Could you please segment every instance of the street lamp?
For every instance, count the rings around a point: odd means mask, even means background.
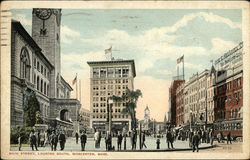
[[[108,105],[107,103],[109,110],[108,114],[109,122],[109,132],[111,136],[112,134],[111,135],[112,127],[112,107],[113,101],[110,97],[106,100],[108,101]]]

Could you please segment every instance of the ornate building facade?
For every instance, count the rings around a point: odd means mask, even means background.
[[[62,127],[67,126],[69,127],[73,125],[72,121],[77,121],[80,105],[79,101],[75,99],[70,99],[70,92],[73,90],[69,84],[65,81],[61,75],[60,44],[60,31],[61,9],[33,9],[32,18],[32,38],[19,21],[12,20],[11,33],[11,126],[24,125],[24,119],[25,115],[24,108],[24,101],[31,92],[35,94],[39,103],[40,113],[44,123],[48,124],[52,127]]]

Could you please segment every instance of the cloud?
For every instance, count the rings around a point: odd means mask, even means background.
[[[65,25],[62,25],[61,30],[61,39],[63,43],[70,44],[72,43],[73,39],[75,39],[79,37],[80,37],[80,33],[72,29]]]
[[[241,29],[241,23],[234,22],[227,18],[222,17],[214,14],[210,12],[206,13],[207,12],[199,12],[197,13],[192,13],[185,15],[178,21],[172,26],[170,27],[162,27],[162,30],[167,33],[175,32],[180,28],[187,26],[189,22],[196,18],[199,18],[204,20],[210,23],[223,23],[229,26],[229,27],[234,29],[237,28]]]
[[[211,38],[212,48],[210,49],[210,53],[213,54],[222,54],[228,51],[238,45],[234,42],[230,41],[228,41],[218,38],[213,38],[212,40]]]
[[[27,18],[25,14],[17,14],[13,16],[13,20],[14,19],[21,22],[21,24],[29,26],[33,25],[32,24],[32,20]]]

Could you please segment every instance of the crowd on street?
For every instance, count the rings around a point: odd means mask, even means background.
[[[166,141],[162,143],[167,143],[168,149],[174,149],[174,144],[176,140],[183,141],[188,141],[189,145],[193,152],[195,151],[199,152],[199,145],[202,143],[211,143],[212,146],[215,137],[219,143],[224,141],[224,137],[222,133],[218,133],[216,137],[213,136],[213,129],[208,129],[206,130],[202,128],[185,130],[183,129],[177,130],[172,128],[168,128],[165,134],[158,134],[154,135],[156,140],[155,145],[156,143],[156,149],[161,149],[161,140],[164,139]],[[120,131],[114,136],[108,130],[105,135],[100,131],[96,130],[93,135],[94,141],[94,146],[96,149],[100,148],[100,145],[102,138],[104,139],[106,151],[123,150],[127,150],[127,140],[129,140],[130,138],[131,150],[136,150],[137,144],[139,144],[139,149],[147,148],[146,141],[147,137],[144,131],[139,131],[133,130],[130,132],[125,134]],[[37,150],[38,152],[38,147],[44,147],[49,145],[52,151],[57,151],[58,142],[60,146],[60,150],[64,150],[66,142],[66,136],[64,131],[58,131],[54,130],[51,132],[46,131],[42,132],[32,130],[29,136],[29,143],[32,150]],[[76,132],[74,136],[77,144],[80,142],[82,151],[85,151],[85,146],[88,140],[87,135],[85,129],[84,131],[80,131],[80,133]],[[19,136],[18,141],[18,149],[21,150],[22,144],[22,138],[23,137]],[[226,137],[227,143],[231,143],[231,134],[229,131]],[[117,149],[112,143],[112,138],[116,136],[117,142]],[[123,142],[123,147],[121,146]]]

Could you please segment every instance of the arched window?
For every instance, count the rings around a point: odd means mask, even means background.
[[[27,79],[25,80],[30,81],[30,60],[27,48],[25,47],[23,47],[21,51],[20,58],[20,78]]]

